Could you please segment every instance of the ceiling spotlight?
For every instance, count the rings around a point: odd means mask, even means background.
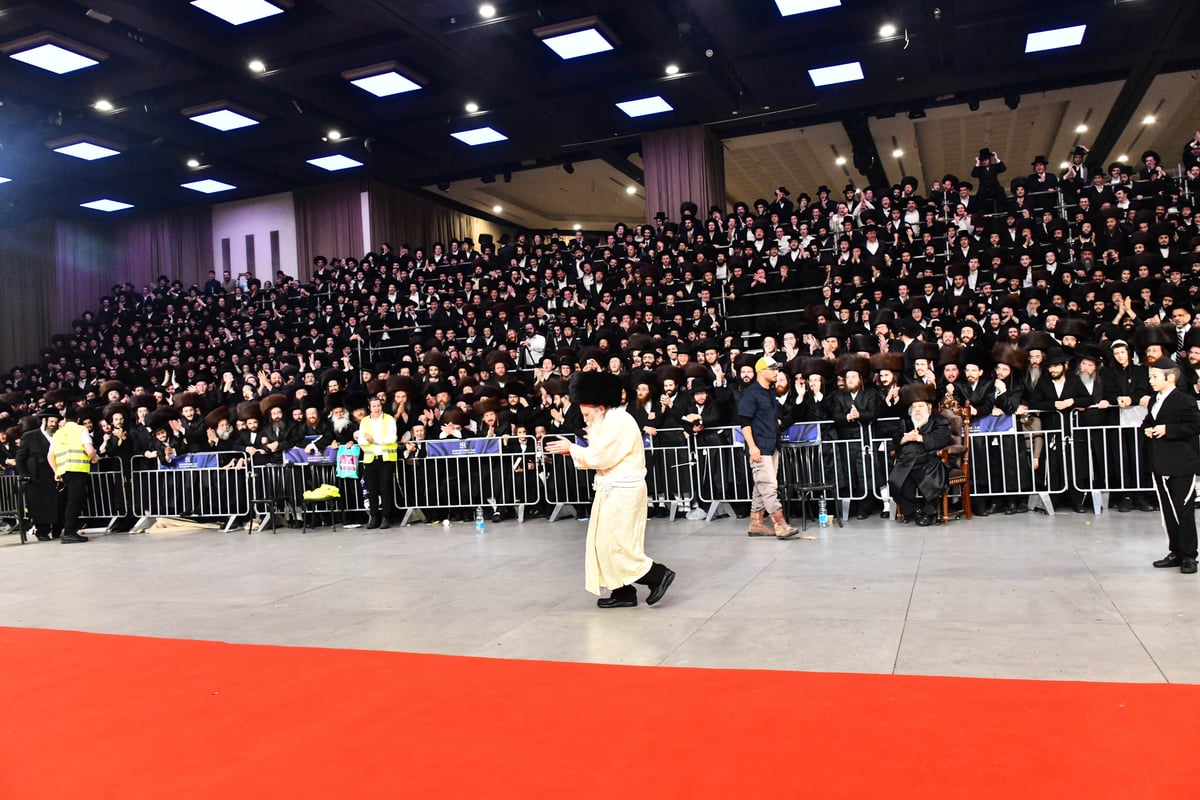
[[[973,98],[968,101],[968,106],[969,110],[973,112],[979,110],[980,106],[980,102],[978,98]]]
[[[892,151],[892,157],[899,159],[904,155],[904,151],[898,148]]]
[[[672,76],[678,74],[680,70],[677,64],[670,64],[665,67],[665,72],[668,76]]]
[[[1128,156],[1125,154],[1120,154],[1122,155],[1118,155],[1116,160],[1123,163],[1128,161]]]
[[[114,106],[108,99],[99,99],[93,105],[94,109],[101,112],[110,112],[114,110]]]
[[[844,166],[847,162],[847,158],[843,156],[838,156],[835,160],[835,164],[839,166]]]
[[[485,3],[479,6],[478,12],[481,17],[485,19],[492,19],[496,14],[496,9],[494,5],[490,3]]]
[[[1155,115],[1146,115],[1142,120],[1142,125],[1154,125],[1157,121]]]
[[[327,133],[325,138],[329,141],[338,141],[343,137],[339,130],[335,129],[330,129]]]
[[[1005,105],[1011,110],[1015,110],[1018,108],[1020,101],[1020,94],[1007,94],[1004,98]]]
[[[1070,167],[1070,163],[1066,161],[1062,161],[1061,163],[1060,161],[1060,169],[1064,170]]]
[[[897,29],[895,25],[888,23],[881,26],[879,30],[879,36],[882,38],[888,38],[896,35]]]
[[[492,208],[492,212],[495,214],[500,214],[503,210],[502,206],[498,205],[494,205]]]
[[[475,113],[479,111],[479,107],[477,103],[473,102],[468,102],[465,106],[465,111],[468,113]]]
[[[186,164],[188,167],[193,169],[201,167],[201,163],[197,158],[192,158],[187,160]]]
[[[635,195],[637,191],[637,187],[632,185],[626,187],[626,193],[629,195]]]
[[[581,231],[582,229],[582,225],[577,223],[573,225],[573,230],[576,231]]]
[[[266,66],[264,62],[258,59],[256,59],[249,62],[248,65],[249,70],[255,73],[262,73],[266,71]]]
[[[1076,126],[1075,133],[1080,134],[1086,133],[1088,130],[1088,126],[1085,124],[1081,124]]]

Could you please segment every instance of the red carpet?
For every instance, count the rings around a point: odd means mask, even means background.
[[[643,798],[1112,798],[1196,796],[1194,765],[1200,738],[1200,687],[1042,682],[602,666],[357,651],[270,647],[0,628],[0,798],[179,799],[192,798],[612,798],[624,795]]]

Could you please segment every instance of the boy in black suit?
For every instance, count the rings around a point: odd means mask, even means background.
[[[1194,398],[1175,390],[1180,374],[1179,366],[1169,359],[1164,358],[1149,364],[1149,382],[1155,394],[1141,427],[1148,440],[1148,455],[1156,491],[1159,497],[1164,527],[1167,531],[1170,550],[1167,556],[1152,563],[1157,568],[1178,567],[1183,574],[1197,573],[1197,533],[1194,508],[1195,478],[1200,472],[1200,414]]]

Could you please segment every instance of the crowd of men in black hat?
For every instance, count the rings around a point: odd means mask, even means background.
[[[94,410],[102,452],[170,458],[196,449],[233,449],[268,462],[312,437],[339,442],[368,395],[381,394],[406,439],[471,436],[505,431],[582,432],[582,419],[570,400],[569,377],[579,369],[611,370],[628,377],[630,406],[651,437],[713,436],[721,426],[734,425],[737,396],[754,378],[752,351],[775,352],[788,365],[778,390],[789,419],[833,419],[841,434],[852,405],[857,426],[884,415],[904,382],[933,382],[977,414],[1044,406],[1053,363],[1068,363],[1067,383],[1078,408],[1126,397],[1143,400],[1145,348],[1157,344],[1185,366],[1184,390],[1195,392],[1200,340],[1190,322],[1200,284],[1200,238],[1191,198],[1200,187],[1200,133],[1184,146],[1184,178],[1173,179],[1149,150],[1139,172],[1117,163],[1105,172],[1092,169],[1080,147],[1061,176],[1049,172],[1045,156],[1034,158],[1029,175],[1013,177],[998,155],[984,147],[972,172],[978,187],[949,174],[923,197],[914,177],[889,188],[846,189],[840,198],[821,185],[814,198],[779,187],[772,201],[736,202],[731,212],[684,203],[676,222],[660,211],[651,225],[619,226],[602,238],[533,233],[420,246],[382,246],[362,258],[316,258],[307,282],[279,274],[274,285],[228,274],[188,288],[164,276],[153,286],[118,285],[44,350],[38,363],[15,367],[1,378],[0,435],[8,449],[39,409],[80,405]],[[872,369],[842,359],[853,354],[877,360]],[[1124,367],[1116,355],[1122,341],[1130,358]],[[979,395],[978,385],[992,385],[994,398]],[[875,509],[866,501],[855,510],[863,517]]]

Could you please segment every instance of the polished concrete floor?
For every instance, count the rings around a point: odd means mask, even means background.
[[[750,539],[739,520],[650,522],[647,551],[679,574],[664,600],[654,607],[600,611],[582,586],[583,523],[573,520],[491,523],[482,537],[467,523],[446,528],[420,525],[380,532],[357,529],[247,534],[197,530],[97,537],[89,544],[19,543],[15,535],[0,536],[0,625],[292,645],[413,651],[497,657],[655,665],[1139,682],[1200,682],[1200,577],[1149,567],[1167,549],[1157,514],[1133,513],[997,516],[926,529],[877,519],[821,530],[816,541]]]

